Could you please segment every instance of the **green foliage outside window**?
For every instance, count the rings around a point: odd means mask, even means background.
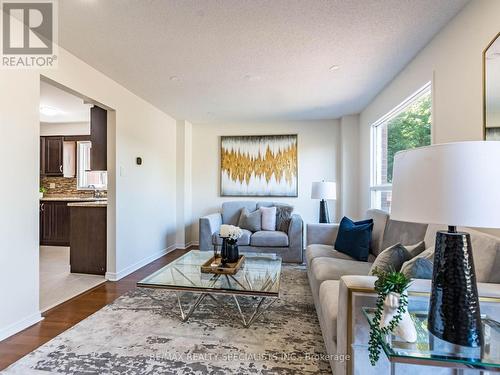
[[[388,128],[387,171],[387,182],[392,184],[394,156],[399,151],[430,145],[431,143],[431,97],[430,92],[420,98],[401,113],[387,123]]]

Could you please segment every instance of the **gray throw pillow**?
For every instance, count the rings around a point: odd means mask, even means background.
[[[400,271],[408,277],[419,279],[432,279],[433,267],[434,247],[432,247],[427,249],[417,256],[404,263]]]
[[[281,231],[287,233],[290,223],[292,214],[294,207],[290,205],[282,205],[276,204],[275,206],[277,210],[276,215],[276,229],[277,231]]]
[[[241,211],[239,220],[238,225],[241,229],[245,229],[254,232],[261,231],[261,211],[257,210],[251,213],[249,211],[247,208],[242,208]]]
[[[425,243],[424,241],[420,241],[420,242],[414,245],[409,246],[407,245],[404,246],[408,251],[411,255],[412,258],[417,256],[421,254],[425,249],[426,251]]]
[[[407,277],[413,279],[432,279],[433,271],[433,264],[432,260],[425,258],[417,257],[405,263],[400,271]]]
[[[372,276],[375,269],[383,271],[400,271],[403,263],[411,259],[411,255],[407,249],[399,243],[386,249],[379,254],[376,259],[369,271],[369,275]]]

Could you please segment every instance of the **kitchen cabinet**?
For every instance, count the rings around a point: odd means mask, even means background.
[[[70,216],[69,207],[67,206],[67,202],[61,201],[42,201],[40,204],[40,245],[59,246],[69,246],[70,242]]]
[[[63,147],[64,137],[55,137],[52,136],[48,137],[43,137],[40,142],[41,148],[40,162],[41,160],[41,174],[47,176],[63,176]]]
[[[83,206],[73,204],[69,207],[70,211],[71,232],[70,241],[70,265],[72,273],[80,273],[104,275],[106,271],[107,227],[106,220],[107,210],[105,205],[98,205],[93,207]]]
[[[44,175],[45,167],[45,137],[40,137],[40,175],[42,176]]]
[[[91,109],[91,119],[90,123],[91,131],[91,142],[92,146],[91,151],[91,170],[96,171],[107,171],[107,111],[95,105]]]

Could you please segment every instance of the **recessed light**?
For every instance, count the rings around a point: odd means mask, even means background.
[[[331,71],[335,71],[340,69],[340,66],[338,65],[334,65],[330,66],[329,70]]]
[[[45,106],[40,106],[40,113],[47,116],[55,116],[62,112],[58,109],[50,106],[47,106],[43,105]]]
[[[169,77],[170,81],[179,81],[179,77],[177,76],[171,76]]]

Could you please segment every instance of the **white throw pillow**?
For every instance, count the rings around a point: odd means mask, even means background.
[[[276,229],[276,215],[277,211],[276,207],[262,207],[260,208],[262,216],[261,225],[262,230],[269,231],[275,231]]]

